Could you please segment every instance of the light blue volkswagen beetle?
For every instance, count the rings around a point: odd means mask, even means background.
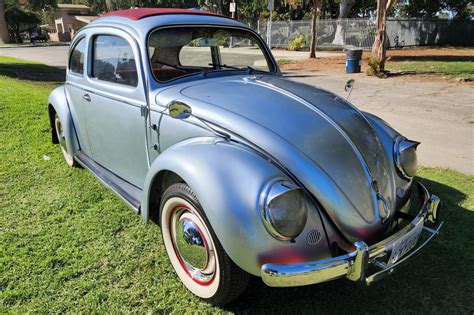
[[[232,19],[196,10],[160,9],[135,9],[110,13],[78,31],[71,44],[66,84],[50,93],[48,109],[54,143],[58,143],[69,166],[82,165],[147,221],[152,220],[160,225],[167,254],[179,278],[190,291],[211,304],[224,304],[235,298],[245,289],[250,275],[260,276],[267,285],[278,287],[310,285],[343,277],[368,284],[389,274],[423,247],[437,234],[442,224],[438,219],[439,199],[419,184],[416,190],[421,201],[413,213],[409,212],[418,143],[406,139],[377,117],[360,111],[343,99],[327,91],[283,78],[271,53],[258,35],[246,26]]]

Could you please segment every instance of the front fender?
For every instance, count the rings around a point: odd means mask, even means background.
[[[276,177],[287,178],[279,169],[248,148],[234,143],[214,138],[194,138],[172,146],[162,153],[153,163],[146,178],[141,211],[144,221],[148,220],[151,212],[157,209],[150,209],[150,197],[155,178],[161,171],[172,171],[180,177],[192,188],[201,204],[213,230],[226,252],[239,267],[253,275],[260,275],[260,269],[263,264],[271,262],[278,263],[299,262],[331,257],[317,207],[311,205],[305,229],[293,243],[276,240],[267,232],[260,218],[259,205],[260,194],[265,184]],[[309,232],[319,233],[320,237],[318,244],[308,244],[306,239]]]
[[[50,108],[48,109],[51,123],[51,127],[54,128],[54,112],[57,114],[61,122],[62,127],[64,131],[66,139],[66,145],[68,153],[72,156],[80,149],[80,147],[76,132],[70,110],[68,104],[65,88],[63,85],[54,89],[49,96],[48,101],[49,107],[53,107],[54,111],[53,113]]]
[[[401,135],[386,122],[380,118],[372,114],[366,112],[362,112],[369,121],[370,121],[387,152],[387,156],[389,157],[389,161],[393,167],[395,167],[394,152],[394,143],[396,138]],[[405,204],[410,195],[411,190],[412,180],[408,180],[400,176],[398,172],[395,172],[396,198],[396,204],[397,210],[403,205]]]

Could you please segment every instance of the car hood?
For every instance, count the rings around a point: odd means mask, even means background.
[[[395,188],[393,168],[390,164],[388,157],[375,131],[364,115],[349,103],[330,92],[275,76],[233,76],[228,77],[190,82],[166,89],[160,93],[157,99],[163,102],[179,100],[191,106],[194,114],[218,125],[236,134],[266,151],[292,173],[318,201],[331,219],[350,242],[362,239],[368,241],[376,239],[387,229],[395,207]]]

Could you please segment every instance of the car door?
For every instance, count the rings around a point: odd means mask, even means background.
[[[67,71],[65,89],[68,102],[71,114],[79,141],[81,149],[86,155],[91,155],[88,137],[87,136],[87,127],[85,119],[84,108],[85,103],[83,98],[86,79],[87,42],[87,38],[84,34],[76,38],[75,38],[71,46]]]
[[[118,30],[100,29],[91,34],[89,41],[90,49],[89,48],[87,86],[82,97],[88,104],[84,106],[84,110],[87,126],[87,131],[91,152],[91,157],[99,164],[115,174],[142,189],[148,168],[145,118],[143,114],[146,105],[146,101],[140,64],[139,60],[140,56],[136,42],[126,33]]]

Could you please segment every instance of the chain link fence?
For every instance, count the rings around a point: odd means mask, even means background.
[[[394,48],[406,46],[449,45],[457,45],[470,46],[474,45],[474,21],[425,20],[403,19],[387,20],[387,33],[390,48]],[[371,19],[326,19],[317,21],[317,43],[318,49],[349,48],[359,48],[366,49],[371,48],[375,37],[375,20]],[[288,49],[291,45],[298,50],[308,49],[311,41],[311,21],[306,19],[301,21],[273,21],[271,28],[271,47]],[[260,21],[252,26],[268,44],[269,31],[267,21]]]

